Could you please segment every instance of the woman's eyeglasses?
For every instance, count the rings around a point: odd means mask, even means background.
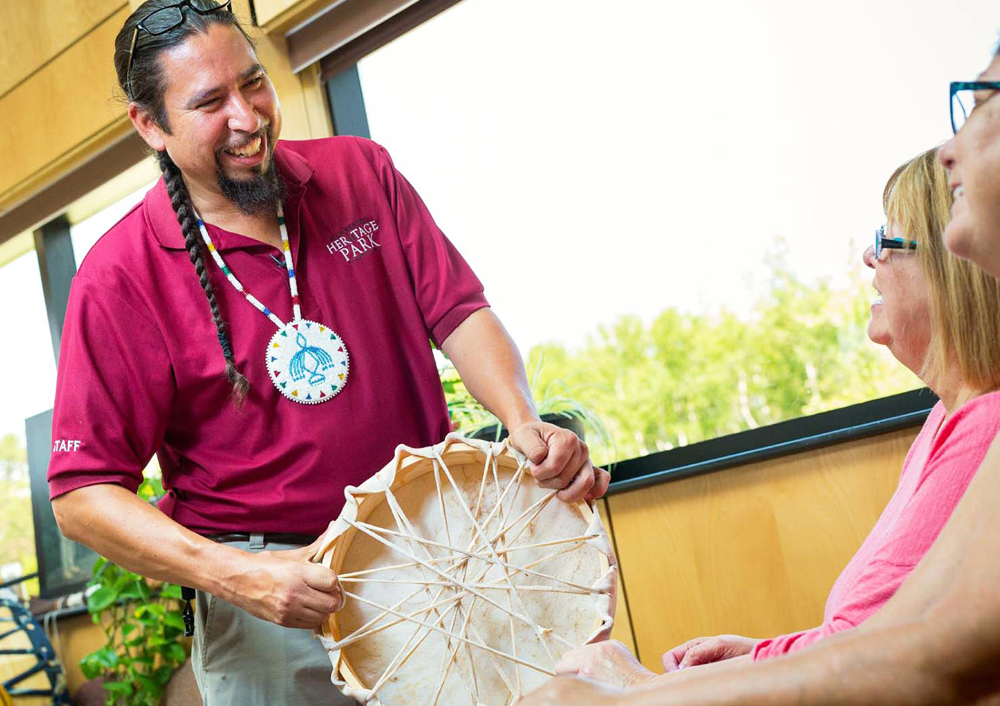
[[[220,3],[201,3],[204,7],[197,7],[192,0],[183,0],[175,4],[160,8],[146,15],[135,26],[131,40],[125,82],[130,101],[133,97],[130,79],[130,71],[133,63],[138,36],[140,30],[154,36],[164,34],[183,24],[186,19],[186,12],[189,8],[201,15],[206,15],[220,11],[232,13],[231,0]]]
[[[917,242],[900,238],[889,237],[885,235],[885,224],[876,229],[874,251],[876,260],[882,260],[881,256],[883,251],[891,249],[896,250],[906,250],[911,251],[917,248]]]
[[[975,108],[995,96],[1000,89],[1000,82],[975,81],[977,82],[951,82],[950,87],[950,111],[953,131],[956,135]],[[983,92],[990,92],[984,97]]]

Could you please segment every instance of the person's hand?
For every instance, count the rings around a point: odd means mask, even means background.
[[[624,644],[614,639],[602,642],[586,645],[568,652],[558,661],[555,668],[558,675],[576,675],[592,678],[603,683],[625,688],[637,688],[648,685],[657,675],[647,669],[638,661]]]
[[[703,637],[690,640],[663,654],[661,659],[664,669],[667,673],[683,668],[717,662],[749,654],[760,640],[734,635],[720,635],[713,637]]]
[[[572,676],[561,676],[553,679],[518,702],[518,706],[619,706],[626,703],[621,689],[597,683],[588,679]]]
[[[511,445],[526,456],[530,463],[530,471],[541,488],[559,489],[558,498],[566,502],[575,502],[582,499],[591,500],[604,496],[611,477],[605,470],[591,466],[588,446],[572,432],[545,422],[533,421],[518,426],[509,436]]]
[[[257,617],[287,627],[313,629],[325,621],[330,614],[343,608],[344,599],[336,574],[321,564],[312,563],[311,559],[318,545],[314,544],[296,549],[273,552],[263,551],[258,553],[240,552],[240,564],[224,599]]]

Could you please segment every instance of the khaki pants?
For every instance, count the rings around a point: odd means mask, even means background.
[[[331,662],[322,646],[309,630],[285,628],[257,618],[213,595],[198,591],[195,617],[195,631],[192,655],[192,666],[205,706],[309,706],[314,705],[353,706],[355,702],[343,696],[331,682]],[[248,551],[276,551],[298,548],[292,545],[256,542],[252,549],[249,542],[233,542],[229,545]]]

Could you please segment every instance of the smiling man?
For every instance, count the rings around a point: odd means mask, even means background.
[[[281,110],[272,84],[230,6],[202,0],[149,0],[127,19],[116,40],[115,67],[134,127],[155,153],[164,178],[89,253],[73,283],[62,342],[53,429],[54,446],[48,474],[54,510],[63,532],[134,572],[198,589],[193,666],[206,704],[335,703],[328,658],[309,631],[343,603],[335,574],[311,561],[312,543],[341,509],[345,486],[358,484],[390,460],[397,444],[424,446],[440,441],[451,428],[429,338],[450,355],[470,391],[512,430],[511,442],[529,457],[535,477],[567,501],[604,494],[609,476],[591,466],[585,443],[537,418],[517,349],[487,305],[482,286],[380,145],[347,136],[306,142],[280,142]],[[157,510],[135,497],[143,469],[155,453],[169,493]]]

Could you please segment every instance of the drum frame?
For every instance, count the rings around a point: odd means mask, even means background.
[[[485,466],[488,453],[496,458],[497,469],[516,472],[525,467],[525,458],[506,441],[494,443],[471,439],[452,433],[440,444],[429,449],[414,449],[400,445],[397,449],[394,461],[359,488],[350,487],[346,490],[347,504],[342,515],[349,514],[353,523],[364,523],[372,512],[386,501],[383,482],[393,489],[397,489],[433,471],[437,457],[447,456],[447,467],[454,468],[474,463]],[[598,514],[584,501],[572,504],[589,529],[596,528],[602,539],[600,557],[600,583],[605,582],[609,587],[602,606],[598,608],[591,634],[584,644],[607,639],[612,628],[617,586],[617,566]],[[330,527],[314,560],[340,574],[350,546],[360,530],[338,518]],[[368,692],[370,685],[365,685],[341,650],[337,650],[340,656],[334,674],[334,682],[339,670],[344,692],[357,698]],[[320,631],[324,644],[331,644],[342,639],[342,630],[334,613]],[[373,482],[381,475],[381,482]]]

